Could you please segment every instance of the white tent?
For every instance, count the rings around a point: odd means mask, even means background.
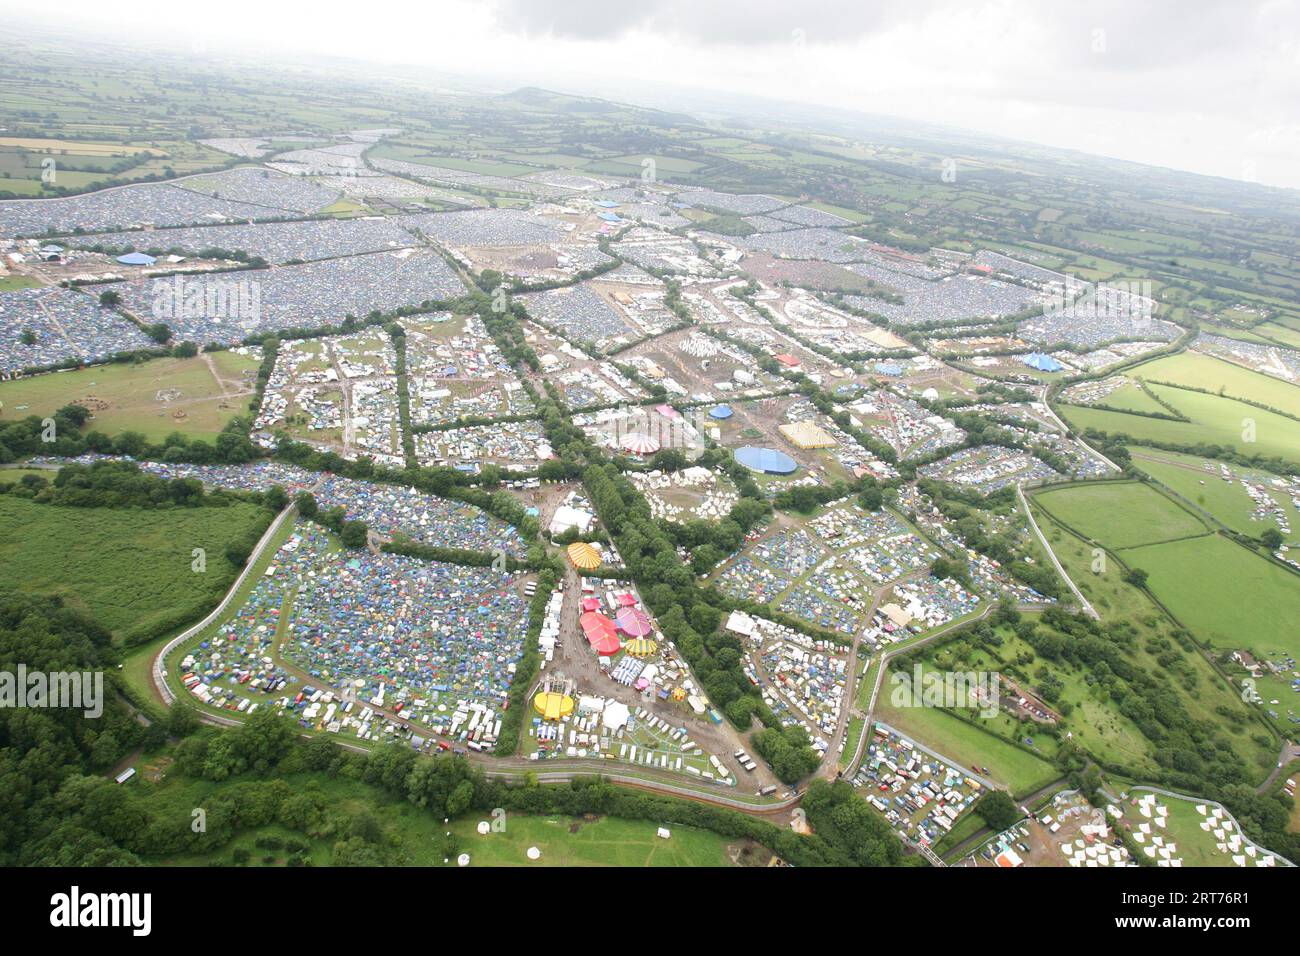
[[[591,514],[585,511],[565,505],[561,505],[556,510],[549,527],[551,534],[556,535],[561,534],[570,528],[576,528],[579,534],[587,534],[590,530],[594,519]]]
[[[628,706],[618,701],[610,701],[606,706],[602,715],[602,723],[609,731],[616,731],[627,724],[630,714]]]

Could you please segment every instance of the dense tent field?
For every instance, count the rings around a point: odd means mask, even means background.
[[[1016,747],[1001,737],[973,725],[941,709],[930,707],[898,707],[890,705],[887,683],[876,708],[882,720],[901,731],[917,738],[968,768],[988,768],[988,776],[1017,795],[1027,795],[1047,785],[1061,774],[1049,761]]]
[[[908,117],[909,78],[890,117],[855,111],[849,92],[765,99],[800,75],[774,53],[811,51],[817,69],[876,39],[918,66],[955,60],[932,29],[856,23],[843,0],[828,34],[741,9],[685,45],[653,15],[575,34],[546,10],[450,14],[456,57],[397,68],[386,7],[346,21],[347,58],[261,44],[236,64],[201,43],[270,27],[168,10],[171,34],[209,27],[199,43],[159,46],[129,27],[157,11],[125,9],[90,42],[58,31],[65,3],[0,28],[0,664],[103,674],[104,713],[0,707],[0,866],[285,867],[274,902],[311,894],[323,867],[430,867],[465,889],[480,867],[1079,867],[1252,865],[1195,807],[1220,806],[1265,867],[1300,859],[1288,772],[1300,719],[1300,191],[1283,142],[1240,182],[1200,148],[1251,111],[1210,110],[1181,160],[1140,137],[1110,158]],[[1014,48],[1028,35],[1082,48],[1087,31],[1057,31],[993,4],[977,10],[1008,50],[968,43],[980,73],[1019,65],[977,97],[1050,102],[1063,58]],[[713,74],[759,69],[753,93],[675,87],[639,97],[636,75],[660,39]],[[154,909],[185,924],[187,944],[245,929],[265,893],[238,904]],[[604,71],[554,92],[519,67],[579,51]],[[1097,92],[1114,95],[1130,57],[1084,55]],[[1168,841],[1145,825],[1158,792],[1195,801],[1169,810]],[[619,881],[616,906],[645,924],[650,911]],[[1213,64],[1216,79],[1244,84],[1245,55]],[[1082,115],[1067,95],[1056,102],[1071,129]]]

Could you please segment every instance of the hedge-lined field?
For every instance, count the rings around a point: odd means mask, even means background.
[[[227,545],[262,530],[273,517],[270,511],[252,504],[236,503],[229,506],[147,510],[61,507],[0,495],[0,587],[11,586],[30,593],[60,595],[68,604],[111,629],[117,639],[160,633],[198,618],[222,598],[239,571],[223,554]],[[206,571],[197,574],[192,568],[194,547],[206,551]]]
[[[1264,657],[1275,657],[1281,650],[1292,656],[1300,656],[1300,634],[1295,626],[1300,617],[1300,576],[1221,536],[1206,537],[1149,546],[1123,552],[1123,561],[1148,573],[1147,586],[1172,612],[1204,642],[1226,649],[1248,648]]]
[[[1201,520],[1160,492],[1140,483],[1098,482],[1040,492],[1034,497],[1039,504],[1072,528],[1110,548],[1118,549],[1204,534],[1208,530]]]

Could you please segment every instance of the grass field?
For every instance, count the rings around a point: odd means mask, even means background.
[[[1136,384],[1127,384],[1106,396],[1100,403],[1112,407],[1132,411],[1167,414],[1167,410],[1162,407],[1142,388]]]
[[[252,388],[244,381],[244,372],[255,372],[259,363],[255,359],[226,352],[182,359],[170,358],[153,359],[139,364],[113,364],[66,372],[57,372],[0,382],[0,423],[34,414],[45,415],[63,406],[94,398],[107,403],[107,408],[94,408],[86,429],[112,434],[135,430],[156,443],[175,431],[197,438],[214,438],[233,417],[246,412]],[[164,403],[158,400],[159,391],[177,389],[181,394]],[[177,410],[184,411],[184,418],[174,417]]]
[[[1155,831],[1178,846],[1174,856],[1181,857],[1185,867],[1235,867],[1229,854],[1218,851],[1213,833],[1201,830],[1200,823],[1207,818],[1196,811],[1196,802],[1170,797],[1160,793],[1157,797],[1159,805],[1167,809],[1167,828]],[[1135,807],[1125,806],[1125,820],[1131,823],[1145,822]],[[1248,864],[1253,868],[1253,861]]]
[[[1295,624],[1300,618],[1300,576],[1219,535],[1130,549],[1122,553],[1124,562],[1147,571],[1149,588],[1198,638],[1219,648],[1250,648],[1262,657],[1276,657],[1281,650],[1292,656],[1300,656],[1300,635]]]
[[[1281,380],[1208,355],[1195,352],[1184,352],[1161,358],[1132,369],[1129,374],[1150,381],[1168,382],[1222,393],[1227,396],[1247,399],[1300,416],[1300,388]]]
[[[40,284],[34,280],[22,275],[8,275],[0,277],[0,292],[36,287]]]
[[[512,816],[507,818],[504,832],[479,835],[475,829],[479,821],[491,819],[485,815],[479,817],[470,816],[453,822],[450,829],[458,837],[461,851],[471,854],[471,866],[543,866],[714,867],[732,865],[727,853],[727,841],[717,834],[674,825],[669,827],[672,836],[667,840],[656,837],[656,823],[605,817],[590,821],[558,817]],[[541,858],[535,862],[527,860],[526,850],[533,845],[541,851]]]
[[[1207,460],[1200,457],[1131,445],[1129,449],[1135,466],[1211,515],[1230,529],[1256,538],[1267,527],[1279,527],[1276,519],[1252,520],[1253,502],[1239,481],[1225,482],[1221,477],[1217,462],[1210,462],[1212,468],[1208,471],[1204,466]],[[1271,496],[1289,517],[1293,538],[1300,525],[1300,512],[1293,507],[1287,494],[1273,490]],[[1272,474],[1256,469],[1242,469],[1232,465],[1233,472],[1258,477],[1266,483],[1273,478]]]
[[[1126,434],[1138,441],[1155,441],[1188,446],[1204,443],[1229,446],[1245,455],[1279,456],[1293,461],[1300,461],[1300,422],[1233,399],[1193,392],[1184,389],[1148,384],[1149,389],[1188,418],[1188,422],[1172,421],[1078,406],[1061,405],[1059,412],[1071,426],[1080,431],[1091,428],[1117,435]],[[1247,440],[1247,425],[1254,422],[1254,441]]]
[[[266,526],[272,513],[253,504],[164,510],[76,508],[47,505],[9,496],[0,496],[0,584],[30,593],[59,595],[72,607],[86,613],[119,636],[168,627],[179,617],[196,618],[218,602],[238,573],[222,553],[229,542]],[[206,551],[206,571],[197,574],[192,568],[194,547]]]
[[[351,814],[372,814],[380,820],[386,840],[397,849],[402,866],[457,866],[454,859],[444,864],[443,837],[448,829],[455,835],[460,852],[470,853],[471,866],[531,866],[720,867],[733,865],[729,839],[707,831],[670,824],[671,837],[666,840],[656,837],[657,823],[608,817],[582,819],[511,814],[505,818],[505,830],[481,836],[476,832],[478,822],[491,816],[472,812],[446,826],[429,812],[353,780],[302,774],[287,778],[297,790],[321,792],[332,804]],[[307,843],[310,862],[320,867],[331,863],[333,839],[319,839],[275,825],[242,830],[231,842],[207,852],[197,852],[148,862],[187,866],[230,864],[237,849],[248,850],[251,866],[284,866],[283,853],[256,847],[257,839],[270,836]],[[191,808],[205,806],[212,796],[240,781],[213,783],[164,773],[159,781],[140,781],[149,800],[175,809],[178,819],[188,819]],[[765,862],[770,853],[745,843],[756,862]],[[543,853],[538,861],[528,861],[525,852],[534,845]]]
[[[1038,493],[1035,497],[1038,502],[1062,521],[1084,535],[1116,549],[1184,538],[1206,533],[1207,529],[1203,522],[1160,492],[1143,484],[1131,482],[1094,482]]]

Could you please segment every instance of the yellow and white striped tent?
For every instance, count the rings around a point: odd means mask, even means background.
[[[810,420],[779,425],[779,430],[783,436],[797,447],[803,449],[812,449],[832,447],[837,444],[836,440],[820,426]]]
[[[597,568],[603,561],[600,551],[593,545],[586,542],[573,542],[566,550],[569,559],[575,567],[581,570],[591,570]]]
[[[657,642],[648,638],[640,637],[632,640],[624,645],[624,650],[629,654],[636,657],[644,657],[649,656],[655,653],[657,649]]]

